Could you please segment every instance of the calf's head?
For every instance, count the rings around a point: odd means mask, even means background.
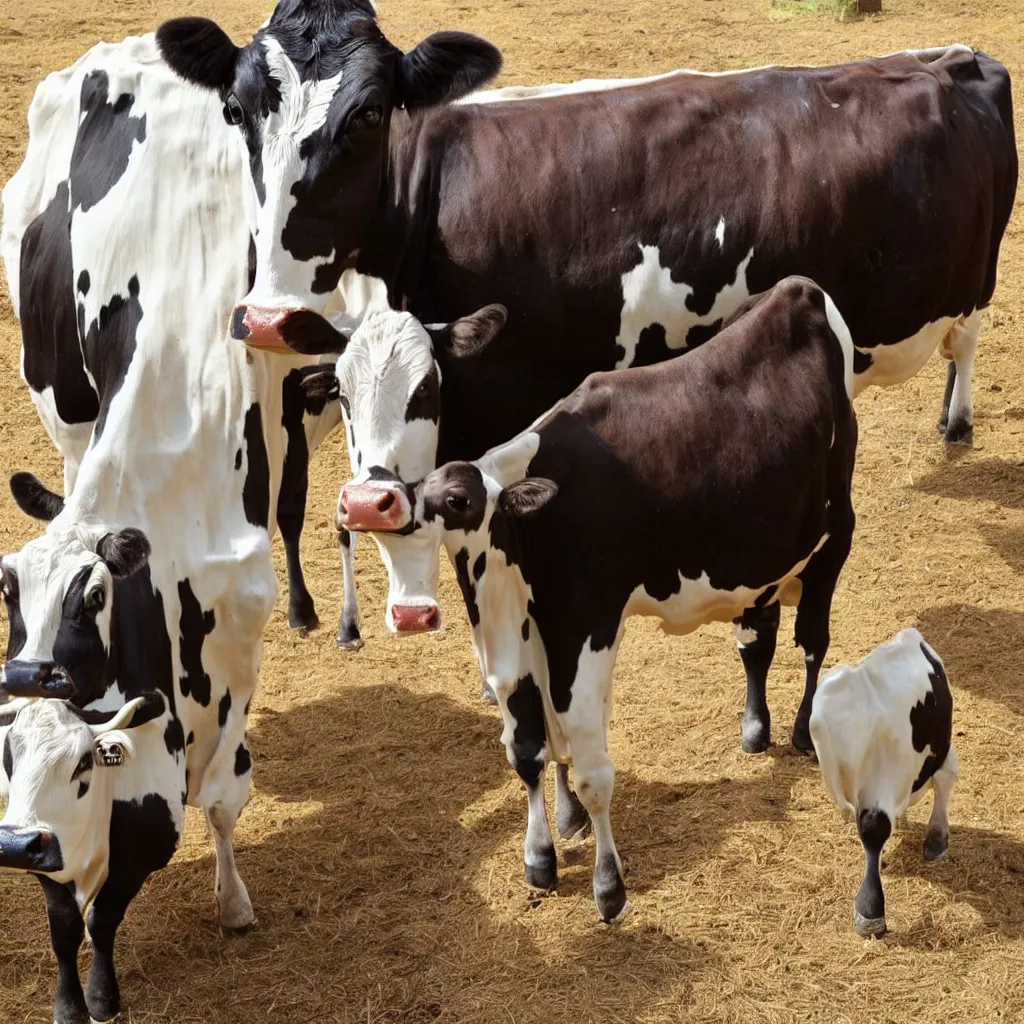
[[[440,628],[440,612],[432,593],[436,590],[437,538],[416,538],[415,489],[436,464],[441,412],[441,388],[447,362],[479,354],[499,332],[508,314],[503,306],[491,305],[452,323],[424,326],[409,313],[390,311],[370,312],[348,339],[328,325],[333,342],[319,325],[303,336],[309,350],[341,352],[335,368],[308,376],[303,383],[309,393],[337,399],[341,404],[353,477],[340,489],[335,518],[336,528],[373,533],[388,567],[390,584],[386,623],[394,632],[418,632]],[[391,571],[393,547],[400,551],[405,572],[399,575]],[[409,542],[401,545],[387,535],[401,535]]]
[[[3,771],[0,780],[7,791],[8,807],[0,825],[0,868],[46,874],[61,882],[87,883],[102,874],[108,858],[113,773],[122,770],[135,753],[132,731],[164,714],[164,697],[155,692],[133,699],[115,712],[84,712],[68,701],[19,698],[0,709],[0,739]]]
[[[44,534],[28,543],[18,552],[0,557],[0,580],[9,620],[7,659],[0,675],[0,690],[11,696],[73,698],[81,707],[102,696],[112,678],[111,641],[115,580],[131,576],[145,565],[151,549],[145,535],[137,529],[113,530],[95,523],[62,523],[59,517],[64,501],[29,473],[18,473],[11,478],[11,490],[20,508],[31,516],[52,521]]]
[[[251,219],[256,251],[255,283],[234,312],[233,333],[255,347],[283,351],[293,347],[290,328],[295,312],[321,313],[345,266],[357,255],[387,188],[390,121],[396,107],[411,110],[434,106],[465,95],[494,76],[502,65],[499,51],[481,38],[458,32],[436,32],[406,54],[391,44],[378,28],[373,0],[282,0],[248,45],[238,48],[220,27],[206,18],[183,17],[162,24],[156,38],[167,64],[184,80],[219,93],[228,122],[238,126],[249,155]]]

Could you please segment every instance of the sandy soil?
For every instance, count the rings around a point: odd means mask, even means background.
[[[129,1019],[137,1024],[265,1021],[425,1022],[812,1021],[1010,1021],[1024,1016],[1024,811],[1016,735],[1024,705],[1019,655],[1024,641],[1024,384],[1018,336],[1024,322],[1024,225],[1019,208],[1004,242],[999,288],[986,318],[976,370],[976,440],[972,451],[947,456],[934,429],[946,367],[937,358],[907,386],[863,396],[855,502],[860,524],[835,604],[830,662],[857,659],[904,626],[916,623],[945,657],[955,692],[956,741],[964,770],[953,804],[950,856],[934,867],[920,860],[925,807],[890,841],[884,868],[891,936],[868,944],[853,934],[851,904],[861,869],[860,844],[829,803],[814,766],[783,745],[755,758],[738,750],[743,678],[729,630],[715,627],[675,640],[634,619],[619,659],[612,746],[619,770],[613,813],[635,911],[619,928],[598,925],[590,889],[592,841],[565,848],[558,895],[539,899],[520,882],[525,799],[498,746],[498,715],[480,704],[464,613],[449,573],[443,595],[450,622],[440,635],[398,642],[382,626],[385,578],[369,544],[356,555],[368,647],[355,657],[336,651],[329,627],[302,640],[288,631],[282,600],[267,630],[262,688],[250,721],[257,790],[239,828],[238,859],[261,921],[252,934],[225,942],[216,926],[212,849],[196,815],[175,860],[135,901],[119,939],[120,977]],[[506,52],[505,84],[649,74],[683,66],[714,70],[774,62],[817,63],[955,41],[981,46],[1024,75],[1024,17],[1016,0],[886,0],[883,17],[848,24],[814,12],[790,17],[764,0],[449,0],[380,0],[383,27],[397,44],[409,46],[439,27],[484,33]],[[16,170],[26,142],[25,112],[37,81],[101,40],[149,30],[172,14],[212,13],[238,41],[248,37],[270,7],[247,0],[10,1],[0,13],[0,182]],[[0,1020],[45,1022],[55,973],[38,886],[20,877],[0,879]],[[31,468],[57,486],[61,467],[18,377],[19,333],[6,295],[0,293],[0,472]],[[330,514],[346,465],[339,434],[315,456],[304,550],[308,578],[325,622],[336,613],[340,586]],[[782,644],[768,691],[778,740],[787,737],[802,685],[799,653]],[[14,550],[34,532],[4,490],[0,497],[0,548]]]

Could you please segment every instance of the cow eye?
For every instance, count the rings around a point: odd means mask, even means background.
[[[379,106],[375,105],[361,109],[352,119],[351,126],[353,130],[358,131],[377,127],[381,124],[383,117],[383,109]]]
[[[73,782],[86,772],[90,770],[93,764],[93,753],[91,749],[84,753],[77,764],[72,777]]]
[[[105,604],[105,590],[101,587],[97,587],[88,594],[85,600],[85,607],[89,612],[96,613],[102,610]]]
[[[450,494],[445,497],[445,502],[448,508],[455,512],[460,513],[465,512],[469,507],[470,503],[469,498],[464,495],[458,494]]]
[[[224,113],[225,119],[229,124],[238,125],[242,124],[244,115],[241,105],[236,96],[232,93],[227,98],[224,108]]]

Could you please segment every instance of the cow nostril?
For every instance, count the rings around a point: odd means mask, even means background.
[[[427,626],[430,630],[436,628],[438,624],[439,610],[435,605],[430,611],[426,619]]]
[[[381,498],[377,501],[377,510],[382,513],[387,511],[395,504],[395,497],[394,493],[389,491]]]
[[[31,855],[35,855],[44,852],[48,844],[44,837],[44,833],[37,833],[28,841],[25,847],[26,852]]]

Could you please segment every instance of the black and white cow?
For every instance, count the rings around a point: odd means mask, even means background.
[[[854,902],[854,925],[861,936],[881,936],[886,932],[885,903],[879,868],[882,851],[896,821],[931,788],[935,798],[922,849],[926,860],[935,860],[947,854],[949,838],[948,805],[959,774],[959,761],[952,743],[952,695],[941,659],[917,630],[909,627],[853,666],[839,666],[828,673],[815,694],[810,721],[810,731],[826,788],[844,815],[854,820],[865,851],[865,875]]]
[[[207,237],[196,251],[200,259],[224,260],[244,270],[251,243],[245,222],[243,162],[235,131],[222,120],[197,122],[192,130],[174,115],[198,105],[219,111],[219,105],[208,97],[197,99],[163,66],[149,79],[129,60],[160,60],[149,38],[95,46],[74,68],[50,76],[38,87],[30,116],[30,137],[24,163],[3,189],[3,222],[0,241],[12,301],[22,329],[21,370],[46,431],[64,458],[64,494],[70,494],[94,431],[104,430],[103,398],[118,387],[134,343],[133,334],[145,311],[131,291],[130,274],[107,297],[91,287],[98,267],[72,259],[73,243],[97,230],[114,232],[125,248],[124,265],[132,271],[139,257],[148,261],[154,274],[167,275],[166,288],[176,287],[183,315],[191,308],[190,282],[173,286],[178,261],[188,255],[178,246],[196,242],[195,235],[182,243],[170,233],[158,242],[152,231],[165,228],[161,206],[175,206],[182,192],[194,191],[191,201],[198,205],[224,205],[217,222],[228,227],[220,237]],[[272,370],[283,382],[270,410],[282,431],[271,430],[273,448],[283,448],[284,468],[275,490],[267,526],[280,525],[289,571],[289,619],[293,628],[316,626],[316,612],[303,578],[297,550],[305,513],[308,455],[340,421],[339,411],[308,400],[300,384],[308,359],[294,358]],[[155,145],[160,153],[227,153],[219,166],[207,162],[194,183],[188,159],[161,162],[145,158]],[[227,322],[235,302],[251,283],[252,266],[233,296],[215,295],[215,307]],[[123,195],[129,178],[136,190],[126,204]],[[155,243],[165,246],[162,261],[149,251]],[[166,211],[166,225],[173,225],[174,209]],[[200,311],[200,334],[209,310]],[[114,344],[120,352],[114,359],[107,353]]]
[[[249,281],[240,148],[211,95],[183,84],[166,67],[151,36],[97,47],[71,68],[47,77],[31,105],[29,156],[4,193],[4,247],[12,293],[21,308],[25,373],[52,437],[83,436],[68,451],[67,497],[56,495],[28,472],[11,477],[16,504],[47,524],[42,534],[0,560],[10,631],[1,689],[18,700],[0,711],[3,776],[10,800],[0,830],[0,865],[36,874],[42,881],[59,972],[54,1014],[59,1024],[112,1019],[121,1007],[112,957],[115,930],[146,877],[169,861],[180,837],[186,803],[205,808],[217,854],[217,895],[222,926],[242,929],[254,921],[253,908],[234,862],[232,833],[250,792],[251,760],[244,730],[261,660],[261,635],[277,594],[268,540],[290,446],[285,401],[290,386],[306,402],[299,379],[288,378],[304,361],[253,353],[227,335],[231,308]],[[83,994],[76,958],[86,927],[94,950],[92,974]]]
[[[941,423],[949,442],[969,436],[972,419],[970,378],[982,310],[991,299],[1001,238],[1013,204],[1018,173],[1008,72],[1000,63],[963,45],[906,53],[823,68],[762,68],[726,74],[679,72],[640,81],[596,82],[465,95],[499,70],[500,54],[481,40],[461,33],[437,33],[404,54],[382,36],[371,0],[282,0],[248,46],[237,47],[214,22],[196,17],[171,20],[157,34],[168,61],[184,78],[215,91],[245,139],[257,207],[256,281],[236,310],[235,333],[256,349],[322,351],[306,335],[313,320],[340,314],[335,286],[361,280],[387,306],[411,311],[424,323],[451,322],[496,302],[511,311],[499,344],[451,361],[443,377],[439,459],[472,458],[522,429],[594,371],[655,362],[704,341],[747,298],[789,274],[807,274],[830,292],[850,327],[855,345],[856,388],[902,381],[916,373],[938,346],[952,360]],[[400,504],[403,483],[388,465],[377,465],[374,486],[349,496],[367,512],[386,495]]]
[[[783,280],[712,340],[685,357],[648,367],[596,374],[525,432],[474,462],[451,462],[432,472],[417,490],[417,532],[436,546],[442,536],[462,588],[482,673],[499,698],[507,756],[527,787],[530,805],[525,851],[527,881],[546,888],[556,884],[556,857],[546,817],[542,781],[546,761],[573,763],[576,791],[592,821],[597,843],[594,891],[602,920],[615,921],[628,905],[609,817],[614,771],[607,744],[615,659],[629,615],[655,615],[671,633],[686,633],[709,621],[734,621],[747,684],[742,744],[747,751],[765,750],[771,740],[765,683],[776,645],[781,605],[797,605],[795,640],[805,651],[806,683],[792,738],[800,749],[811,749],[808,721],[817,678],[828,647],[831,596],[850,547],[855,520],[850,498],[857,430],[852,404],[854,350],[849,332],[831,299],[807,278]],[[630,528],[630,543],[616,543],[625,522]]]

